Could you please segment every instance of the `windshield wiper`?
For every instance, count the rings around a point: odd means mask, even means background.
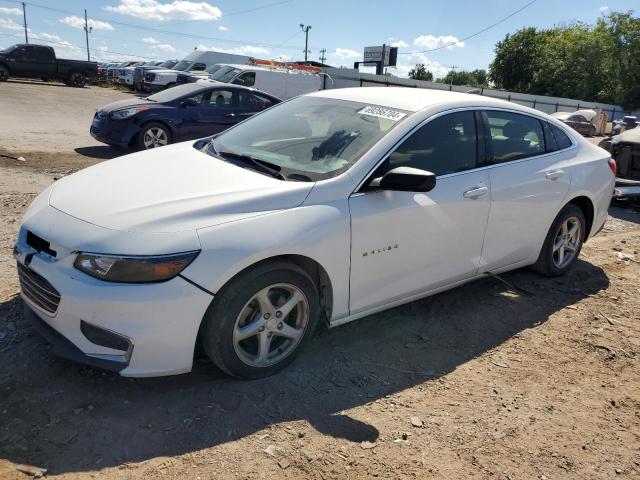
[[[275,178],[279,178],[286,182],[287,178],[280,171],[281,167],[266,161],[258,159],[248,155],[239,154],[234,152],[222,151],[216,153],[221,156],[244,161],[255,166],[264,173],[268,174]],[[213,142],[211,142],[210,146],[213,146]]]

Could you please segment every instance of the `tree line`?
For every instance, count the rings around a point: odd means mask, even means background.
[[[593,25],[578,22],[546,29],[524,28],[512,34],[508,34],[495,45],[495,58],[489,67],[488,73],[483,70],[451,72],[436,81],[455,85],[488,86],[529,94],[576,98],[588,101],[621,105],[625,109],[640,109],[640,18],[633,16],[633,12],[613,12],[602,17]],[[409,72],[409,78],[433,81],[433,74],[420,64]]]

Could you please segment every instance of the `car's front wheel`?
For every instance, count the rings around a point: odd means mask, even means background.
[[[167,145],[171,142],[171,134],[167,126],[157,122],[151,122],[144,125],[138,136],[138,146],[142,149],[147,149],[156,148]]]
[[[219,292],[205,316],[200,336],[205,352],[218,367],[228,374],[238,378],[253,379],[272,375],[291,363],[311,337],[317,325],[320,310],[317,289],[311,278],[297,265],[286,262],[271,262],[249,270],[239,275]]]
[[[573,204],[567,204],[559,213],[552,224],[547,235],[538,259],[532,268],[539,273],[546,276],[558,276],[563,275],[569,271],[577,260],[586,236],[586,223],[583,211],[577,206]]]

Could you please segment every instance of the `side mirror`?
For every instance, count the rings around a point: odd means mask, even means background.
[[[197,106],[198,103],[195,99],[191,98],[187,98],[181,102],[181,106],[184,107],[192,107]]]
[[[427,192],[432,190],[436,184],[436,175],[431,172],[419,169],[408,167],[396,167],[385,174],[380,178],[375,179],[370,183],[370,187],[378,188],[384,190],[414,192]]]

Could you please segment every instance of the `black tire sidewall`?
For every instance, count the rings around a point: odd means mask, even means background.
[[[573,267],[579,256],[585,239],[588,234],[586,230],[586,220],[582,209],[573,204],[567,204],[559,213],[554,220],[548,232],[537,262],[534,266],[535,270],[547,276],[560,276],[566,274]],[[576,253],[573,259],[569,264],[562,268],[558,268],[553,261],[553,246],[559,227],[571,216],[577,217],[581,224],[581,229],[582,237]]]
[[[69,80],[69,84],[74,87],[79,88],[83,88],[86,84],[87,79],[85,75],[81,73],[75,72],[70,75]]]
[[[154,128],[160,128],[164,131],[167,136],[167,145],[172,144],[172,137],[171,132],[168,127],[161,123],[157,122],[150,122],[145,124],[141,128],[139,135],[138,133],[138,138],[137,145],[139,149],[144,150],[152,150],[151,148],[147,149],[144,144],[144,135],[149,129]]]
[[[10,74],[8,68],[3,65],[0,65],[0,81],[7,81],[9,78]]]
[[[317,326],[320,313],[320,308],[317,289],[310,277],[301,269],[293,264],[289,265],[272,265],[269,269],[260,268],[248,271],[240,275],[220,291],[205,315],[200,334],[201,341],[206,353],[215,364],[226,373],[237,378],[250,379],[262,378],[280,371],[292,362],[312,338]],[[255,293],[266,287],[278,283],[288,283],[294,285],[304,293],[309,303],[309,320],[303,337],[295,350],[277,364],[266,367],[254,367],[246,364],[238,357],[233,344],[233,331],[237,316],[246,303]]]

